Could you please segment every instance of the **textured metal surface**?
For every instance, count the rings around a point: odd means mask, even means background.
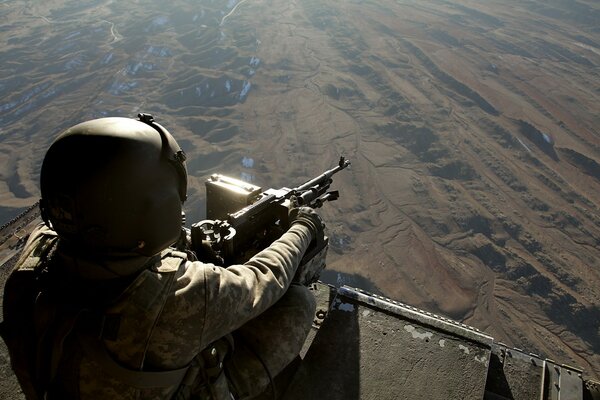
[[[583,398],[583,382],[581,378],[580,372],[566,368],[564,366],[559,369],[559,400],[573,400],[577,399],[579,400]]]
[[[416,319],[392,312],[382,306],[380,300],[371,305],[359,300],[360,296],[346,296],[348,290],[344,290],[335,298],[333,305],[314,340],[296,377],[286,394],[287,399],[325,398],[332,399],[483,399],[490,349],[486,342],[473,341],[453,332],[439,329],[423,324]]]
[[[542,385],[544,373],[544,362],[532,355],[524,353],[518,350],[502,347],[499,352],[504,353],[503,372],[510,389],[510,392],[515,400],[537,400],[541,399],[542,393]]]
[[[559,371],[559,367],[555,365],[552,361],[546,360],[544,363],[546,371],[546,376],[548,380],[544,385],[546,392],[546,400],[559,400],[559,392],[560,384],[559,382],[560,378]]]
[[[493,343],[493,338],[474,328],[442,316],[436,315],[400,302],[369,293],[360,289],[352,288],[345,286],[339,289],[340,295],[345,297],[350,298],[395,314],[404,318],[416,321],[421,324],[455,334],[461,337],[489,345]]]
[[[543,399],[552,400],[582,400],[584,397],[584,382],[582,379],[581,370],[565,365],[557,365],[553,360],[545,360],[544,364],[546,370],[544,386],[545,395]]]

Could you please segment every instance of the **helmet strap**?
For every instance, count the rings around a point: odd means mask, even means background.
[[[162,145],[162,153],[170,164],[173,165],[177,173],[179,181],[179,196],[182,203],[187,199],[187,172],[184,164],[186,157],[184,151],[174,144],[174,140],[171,134],[159,124],[155,122],[154,118],[151,114],[143,113],[139,113],[138,116],[139,120],[155,129],[160,134]]]

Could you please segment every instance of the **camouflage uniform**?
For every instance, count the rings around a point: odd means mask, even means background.
[[[124,383],[110,374],[89,350],[104,347],[113,359],[128,370],[160,371],[184,368],[198,360],[197,355],[211,344],[218,341],[233,331],[235,349],[225,363],[227,382],[222,374],[214,386],[222,389],[212,397],[229,398],[228,386],[239,398],[250,396],[265,389],[270,380],[297,356],[310,328],[315,306],[314,298],[305,286],[290,285],[298,265],[312,238],[309,228],[301,224],[295,224],[278,240],[244,264],[223,268],[209,264],[188,261],[184,254],[168,249],[158,256],[148,258],[139,256],[100,260],[89,260],[64,247],[59,240],[51,265],[57,275],[65,278],[64,292],[76,287],[78,292],[95,297],[114,282],[119,282],[129,275],[135,277],[128,280],[125,291],[117,291],[120,295],[108,301],[103,318],[101,338],[96,342],[69,337],[57,373],[59,385],[55,389],[55,397],[128,399],[151,398],[172,398],[179,385],[159,388],[136,388]],[[39,257],[40,249],[57,239],[56,234],[42,224],[31,235],[17,266],[45,262]],[[191,392],[203,395],[201,373],[193,380]],[[110,324],[111,316],[116,316],[116,323]]]

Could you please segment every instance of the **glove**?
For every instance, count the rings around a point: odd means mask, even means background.
[[[294,208],[290,209],[289,214],[288,213],[289,218],[290,226],[297,224],[301,224],[309,228],[312,235],[313,240],[317,240],[319,242],[323,241],[324,237],[324,233],[325,225],[319,215],[313,209],[309,207],[304,206],[302,207]]]
[[[212,263],[219,266],[224,266],[224,261],[222,257],[217,254],[213,248],[211,242],[207,240],[203,240],[201,246],[201,254],[198,255],[198,258],[200,261]]]
[[[313,239],[302,260],[296,272],[293,282],[299,283],[306,286],[318,280],[321,272],[325,266],[325,259],[328,247],[328,240],[324,234],[325,225],[319,215],[311,207],[292,208],[289,212],[289,216],[290,226],[297,224],[301,224],[309,228]]]

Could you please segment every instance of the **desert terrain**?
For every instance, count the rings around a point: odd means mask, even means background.
[[[266,188],[297,185],[330,167],[344,154],[353,165],[334,177],[342,198],[320,210],[332,239],[325,281],[356,286],[475,326],[509,345],[584,368],[586,376],[600,378],[600,3],[591,0],[509,1],[378,0],[356,1],[310,0],[175,1],[168,8],[157,1],[10,1],[0,2],[0,223],[8,222],[39,199],[39,171],[45,150],[62,129],[84,120],[106,116],[133,116],[146,111],[173,133],[188,155],[189,197],[186,207],[188,222],[204,218],[204,182],[212,173],[228,174]]]

